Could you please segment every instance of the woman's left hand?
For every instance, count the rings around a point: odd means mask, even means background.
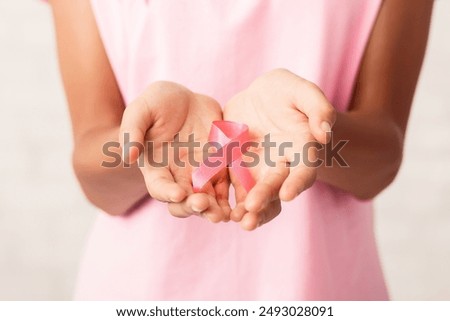
[[[259,160],[249,168],[256,182],[255,186],[247,193],[236,177],[230,172],[231,180],[236,192],[236,205],[231,214],[231,219],[240,223],[245,230],[252,230],[259,226],[268,222],[278,215],[281,210],[281,201],[290,201],[313,184],[316,178],[316,168],[313,164],[317,157],[317,143],[325,144],[329,138],[329,133],[337,115],[334,109],[317,86],[284,69],[277,69],[263,75],[254,81],[248,88],[234,96],[226,105],[224,111],[224,119],[243,123],[249,126],[251,140],[258,143],[258,147],[250,151],[258,155]]]

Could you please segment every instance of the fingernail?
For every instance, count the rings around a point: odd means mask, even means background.
[[[195,212],[199,212],[199,213],[203,211],[195,206],[192,206],[192,210]]]
[[[320,126],[323,131],[327,133],[330,132],[331,132],[331,126],[328,122],[324,121],[320,124],[322,125]]]

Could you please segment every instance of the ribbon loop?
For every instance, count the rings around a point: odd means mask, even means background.
[[[243,154],[247,151],[244,149],[245,143],[249,141],[249,133],[247,125],[229,121],[214,121],[211,127],[208,140],[211,145],[219,147],[214,154],[209,157],[197,168],[193,171],[192,178],[194,191],[198,192],[203,188],[210,179],[228,165],[244,187],[248,192],[255,184],[254,180],[249,170],[241,162]]]

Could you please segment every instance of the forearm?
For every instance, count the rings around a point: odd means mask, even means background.
[[[349,142],[338,152],[349,166],[343,167],[334,162],[332,166],[326,166],[324,162],[318,170],[318,179],[352,194],[361,199],[370,199],[374,197],[393,181],[399,169],[402,157],[403,137],[402,131],[389,117],[352,111],[348,112],[338,113],[336,122],[333,129],[333,144],[337,144],[341,139]],[[320,153],[320,157],[325,160],[324,149]]]
[[[76,138],[73,156],[73,165],[75,173],[86,196],[92,204],[110,214],[115,215],[120,215],[125,213],[129,210],[141,200],[148,195],[144,180],[140,170],[135,163],[126,169],[121,161],[117,164],[121,151],[118,145],[119,127],[113,127],[114,128],[98,129],[92,130]],[[115,147],[109,147],[109,152],[117,155],[115,159],[106,155],[103,151],[104,143],[113,142]]]
[[[363,58],[349,112],[339,114],[334,130],[335,134],[334,140],[344,139],[349,141],[342,154],[349,165],[348,169],[335,166],[330,168],[323,167],[318,171],[319,179],[349,192],[360,198],[368,199],[375,196],[394,179],[400,165],[402,153],[403,137],[406,130],[409,114],[426,47],[433,5],[433,0],[385,0],[382,5]]]

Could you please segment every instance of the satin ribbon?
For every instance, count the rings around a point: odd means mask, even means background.
[[[248,168],[241,164],[242,156],[247,150],[245,143],[249,141],[249,133],[247,125],[229,121],[213,121],[208,138],[211,145],[219,147],[214,154],[207,158],[199,167],[195,169],[192,175],[193,187],[196,192],[200,191],[212,177],[224,168],[229,166],[247,192],[254,186],[255,182]]]

